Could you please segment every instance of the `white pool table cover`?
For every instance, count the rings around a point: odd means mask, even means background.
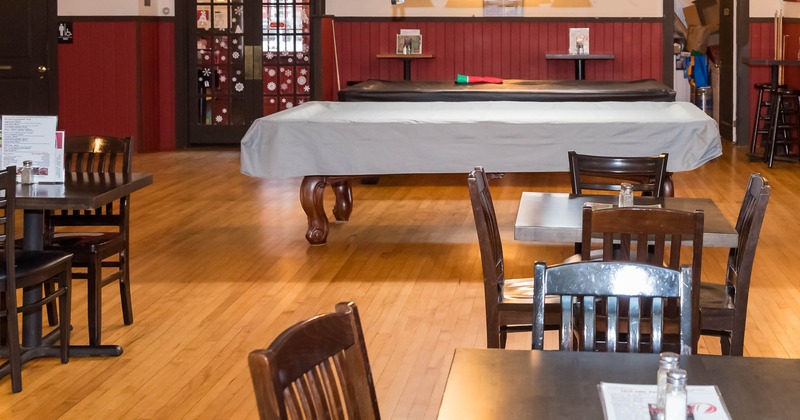
[[[722,154],[719,130],[714,120],[695,106],[686,102],[494,102],[311,102],[255,120],[241,141],[241,172],[254,177],[279,178],[315,175],[373,175],[415,173],[467,173],[475,166],[484,166],[489,172],[568,172],[567,151],[574,150],[582,154],[614,156],[643,156],[669,153],[668,172],[690,171]]]

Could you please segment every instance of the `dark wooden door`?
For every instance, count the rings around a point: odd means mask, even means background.
[[[23,1],[0,1],[0,115],[55,115],[57,110],[56,33],[56,0],[27,0]]]
[[[239,142],[254,119],[307,102],[311,98],[312,56],[312,40],[311,21],[313,0],[200,0],[190,2],[187,32],[188,66],[188,108],[187,117],[189,145],[218,144],[235,144]]]
[[[719,106],[719,127],[721,136],[726,139],[733,140],[734,120],[734,89],[736,77],[734,58],[735,41],[734,22],[734,4],[733,0],[722,0],[720,6],[720,82],[716,89],[719,89],[719,102],[712,106]]]

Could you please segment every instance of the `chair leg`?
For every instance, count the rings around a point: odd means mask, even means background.
[[[6,336],[6,341],[8,349],[8,362],[10,366],[11,381],[12,387],[12,392],[17,393],[22,391],[21,364],[21,353],[18,328],[18,318],[16,308],[16,297],[11,298],[10,293],[5,295],[3,301],[7,310],[5,329],[7,333]]]
[[[501,349],[505,349],[507,341],[507,331],[501,329],[500,331],[499,338],[500,342],[499,344]]]
[[[59,323],[60,337],[61,363],[68,363],[69,359],[69,347],[71,328],[71,294],[72,290],[71,281],[71,267],[69,267],[59,275],[59,287],[64,289],[65,293],[59,297],[59,309],[61,314]]]
[[[728,352],[730,356],[743,356],[744,338],[744,334],[737,334],[732,332],[729,339],[729,350]]]
[[[494,319],[487,319],[487,348],[500,348],[500,334],[501,334],[498,322]]]
[[[87,266],[88,323],[90,345],[100,345],[101,341],[102,309],[102,267],[101,262],[96,255]]]
[[[731,343],[731,338],[727,334],[723,334],[720,336],[721,354],[724,356],[732,356],[731,352],[732,348]]]
[[[49,326],[56,326],[58,322],[58,313],[56,305],[56,302],[50,302],[46,305],[48,322]],[[44,296],[48,296],[54,293],[54,289],[53,285],[51,281],[48,281],[43,284],[44,290]]]
[[[127,246],[124,251],[119,254],[119,258],[120,270],[122,270],[122,276],[119,281],[121,302],[122,306],[124,325],[131,325],[133,322],[133,318],[131,294],[130,283],[128,251]]]

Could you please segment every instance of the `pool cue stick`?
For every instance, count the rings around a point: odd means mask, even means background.
[[[331,19],[331,24],[334,52],[335,67],[335,71],[337,87],[337,95],[339,90],[341,90],[340,75],[337,46],[335,32],[335,23],[334,19]]]

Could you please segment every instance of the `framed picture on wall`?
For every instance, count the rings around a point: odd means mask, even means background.
[[[589,28],[570,28],[569,39],[569,54],[590,54],[589,35]]]
[[[396,54],[422,54],[422,36],[418,34],[410,35],[398,34],[397,37]]]

